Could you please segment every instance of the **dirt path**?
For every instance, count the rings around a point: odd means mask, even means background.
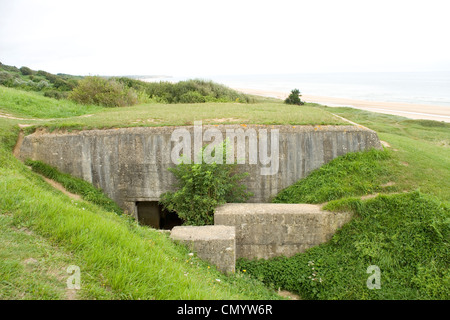
[[[55,181],[45,177],[41,175],[42,178],[53,187],[58,190],[62,192],[71,198],[75,200],[82,200],[81,196],[80,195],[69,192],[63,185]]]

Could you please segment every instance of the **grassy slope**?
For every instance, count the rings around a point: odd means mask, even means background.
[[[0,86],[0,112],[5,112],[9,114],[13,114],[17,117],[32,117],[45,119],[70,117],[83,115],[92,112],[101,110],[103,108],[96,106],[86,106],[77,104],[68,100],[58,100],[45,97],[37,93],[24,91]]]
[[[381,138],[392,146],[386,151],[372,151],[364,153],[352,154],[336,159],[312,173],[308,177],[285,189],[275,198],[275,202],[297,202],[318,203],[333,200],[325,207],[330,210],[352,210],[356,217],[335,234],[331,241],[290,258],[278,258],[266,261],[239,261],[239,267],[268,283],[299,293],[303,298],[318,299],[450,299],[450,273],[448,268],[450,259],[450,153],[449,149],[450,135],[450,125],[431,121],[414,121],[394,116],[384,115],[347,108],[322,108],[335,113],[376,130]],[[366,271],[369,265],[378,265],[381,270],[382,290],[369,290],[365,284],[369,275]],[[351,197],[391,191],[402,193],[366,200]],[[422,193],[415,191],[419,187]]]
[[[392,177],[389,167],[393,165],[390,153],[386,151],[371,150],[367,152],[349,153],[336,159],[316,170],[303,179],[283,190],[273,199],[273,203],[322,203],[348,196],[361,196],[371,194],[375,192],[392,191],[397,191],[396,187],[386,185]]]
[[[389,143],[393,161],[390,167],[392,174],[395,178],[397,190],[411,190],[420,189],[420,191],[434,195],[445,201],[450,201],[450,123],[425,120],[411,120],[401,117],[368,112],[351,108],[341,108],[319,107],[322,109],[344,117],[374,130],[378,133],[380,139]]]
[[[66,294],[64,279],[68,277],[64,272],[65,268],[71,264],[71,254],[54,246],[46,239],[36,234],[27,228],[15,223],[13,215],[1,212],[0,218],[0,300],[13,299],[13,300],[24,299],[30,300],[33,299],[64,299],[68,298]]]

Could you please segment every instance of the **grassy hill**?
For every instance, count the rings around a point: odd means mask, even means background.
[[[450,126],[444,123],[414,120],[345,108],[329,108],[318,105],[288,106],[274,99],[258,99],[254,103],[226,102],[183,103],[179,104],[151,102],[130,107],[116,108],[77,104],[64,99],[60,100],[44,97],[39,92],[28,92],[0,86],[0,299],[280,299],[273,289],[279,287],[299,293],[304,299],[449,299],[449,266],[450,256],[449,242],[450,158]],[[231,276],[223,276],[211,266],[192,255],[183,247],[174,244],[165,235],[85,200],[75,200],[50,186],[38,175],[13,157],[12,152],[19,133],[19,125],[32,125],[28,131],[42,126],[48,129],[80,129],[139,126],[186,125],[198,120],[213,124],[225,123],[302,124],[347,124],[330,113],[339,115],[377,131],[381,139],[391,145],[384,151],[351,154],[337,159],[280,193],[274,201],[318,203],[327,202],[330,210],[354,210],[355,219],[339,231],[330,242],[288,259],[281,258],[265,261],[239,261],[239,272]],[[75,293],[66,290],[67,269],[70,264],[81,267],[82,289]],[[370,290],[366,288],[367,268],[371,264],[381,267],[382,290]],[[391,194],[370,199],[378,193]]]

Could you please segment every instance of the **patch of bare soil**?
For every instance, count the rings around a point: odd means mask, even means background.
[[[76,200],[80,200],[83,198],[77,194],[72,193],[65,189],[64,186],[57,182],[48,178],[42,176],[43,179],[53,187],[57,189],[65,194],[71,198]]]
[[[24,138],[24,134],[22,130],[19,133],[18,139],[14,147],[13,151],[13,155],[17,158],[18,158],[20,148],[22,144]]]
[[[278,292],[278,296],[279,295],[283,297],[288,298],[290,300],[302,300],[300,296],[291,292],[284,290],[280,290],[279,288]]]
[[[371,199],[376,197],[380,194],[379,193],[375,193],[375,194],[366,195],[361,197],[361,200]]]
[[[391,181],[390,181],[386,183],[381,185],[381,187],[387,187],[395,185],[395,182]]]
[[[1,113],[0,114],[0,118],[3,118],[17,120],[31,120],[29,119],[15,117],[9,114]]]
[[[162,120],[160,119],[149,118],[147,119],[136,119],[136,120],[131,122],[132,124],[136,124],[140,123],[144,124],[148,123],[152,123],[157,124],[162,122]]]
[[[234,118],[215,118],[213,119],[208,119],[202,120],[206,123],[216,123],[233,122],[246,122],[246,120]]]

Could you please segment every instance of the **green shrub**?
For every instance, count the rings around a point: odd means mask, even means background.
[[[226,164],[226,152],[223,152],[224,156],[223,164],[208,164],[204,162],[200,164],[187,164],[182,162],[174,168],[168,168],[175,176],[178,182],[174,187],[178,190],[174,192],[170,191],[162,195],[160,202],[167,210],[175,212],[183,220],[185,225],[210,225],[214,223],[214,214],[216,206],[229,202],[245,202],[252,194],[246,191],[246,186],[239,183],[248,173],[237,174],[235,164]]]
[[[95,76],[93,77],[87,77],[79,82],[76,88],[69,94],[68,98],[73,101],[83,104],[91,104],[108,107],[119,107],[130,106],[138,103],[138,96],[134,89],[127,88],[119,82],[112,79],[108,80]]]
[[[164,103],[192,103],[215,102],[236,102],[249,103],[254,102],[254,99],[242,93],[236,91],[223,85],[208,81],[198,79],[182,81],[176,83],[166,82],[146,82],[138,80],[123,77],[114,79],[129,88],[131,88],[138,92],[144,91],[153,101]]]
[[[285,99],[285,103],[287,104],[298,105],[302,105],[305,103],[300,100],[301,95],[300,92],[298,89],[293,89],[295,90],[292,90],[289,96]]]
[[[6,71],[0,71],[0,85],[6,86],[8,87],[12,87],[14,82],[15,77],[10,73]]]
[[[47,81],[43,80],[40,81],[36,83],[35,81],[35,87],[40,91],[44,90],[45,89],[50,87],[50,85]]]
[[[77,84],[79,78],[82,77],[61,74],[55,75],[42,70],[36,71],[24,66],[19,69],[15,67],[0,64],[0,85],[30,91],[43,91],[49,89],[65,92],[71,91]]]
[[[5,71],[12,73],[19,73],[20,71],[17,67],[13,66],[11,66],[0,63],[0,68],[4,70]]]
[[[196,91],[189,91],[186,93],[182,94],[179,98],[179,102],[182,103],[202,103],[206,102],[206,97],[204,96],[200,93]]]
[[[22,75],[33,75],[34,73],[34,71],[27,67],[24,66],[19,69]]]
[[[63,92],[55,90],[44,91],[44,96],[47,97],[56,99],[60,100],[62,99],[66,99],[68,97],[68,93],[67,92]]]

